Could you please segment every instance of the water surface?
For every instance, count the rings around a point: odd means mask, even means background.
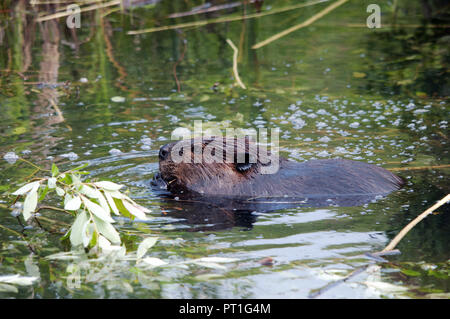
[[[386,257],[390,263],[376,263],[364,254],[381,250],[412,219],[448,193],[449,45],[448,30],[437,17],[426,21],[420,6],[400,0],[396,16],[390,1],[381,1],[383,27],[377,30],[365,27],[367,1],[350,1],[315,23],[255,51],[252,45],[305,20],[330,4],[325,3],[254,19],[129,36],[126,31],[161,25],[243,14],[242,7],[214,13],[170,20],[167,14],[191,10],[196,1],[161,1],[156,5],[109,13],[97,11],[82,15],[82,26],[73,33],[65,27],[65,21],[34,23],[32,8],[24,15],[25,1],[19,1],[2,14],[0,38],[0,111],[0,157],[10,152],[48,169],[53,161],[64,170],[85,163],[94,177],[126,185],[132,198],[152,210],[149,222],[119,220],[119,228],[128,251],[133,251],[144,237],[157,235],[161,239],[148,255],[173,263],[211,256],[233,258],[237,260],[214,268],[200,266],[143,269],[126,260],[48,260],[46,256],[68,249],[60,241],[60,233],[50,233],[33,224],[24,228],[7,207],[13,198],[6,196],[33,174],[34,168],[21,161],[0,159],[0,275],[38,276],[39,280],[31,286],[18,286],[18,292],[0,290],[0,297],[31,298],[304,298],[358,268],[373,262],[372,267],[351,280],[323,293],[324,298],[449,297],[449,211],[445,206],[416,226],[398,246],[401,255]],[[260,211],[226,214],[217,207],[193,208],[188,203],[166,200],[150,188],[149,182],[158,169],[158,149],[169,141],[173,130],[179,127],[193,128],[193,120],[202,120],[206,127],[280,128],[280,154],[295,161],[338,157],[367,162],[393,170],[407,182],[403,189],[365,205],[354,207],[289,208],[270,212]],[[239,47],[239,74],[247,89],[236,87],[232,71],[233,52],[226,42],[227,37]],[[71,220],[54,212],[44,212],[42,216],[58,220],[44,225],[62,232]],[[265,12],[295,3],[291,1],[265,1],[261,9]],[[78,267],[82,285],[76,289],[69,286],[74,267]],[[272,257],[273,265],[262,265],[261,259]],[[253,6],[246,6],[246,14],[257,12]],[[29,243],[36,247],[36,253],[30,253]],[[26,234],[27,242],[15,232]],[[50,101],[57,105],[60,115]]]

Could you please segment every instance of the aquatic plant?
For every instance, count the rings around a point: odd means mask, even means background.
[[[37,171],[46,171],[50,176],[32,179],[13,193],[17,197],[14,201],[14,215],[23,217],[26,223],[34,218],[38,223],[39,212],[46,209],[71,214],[74,218],[73,223],[62,239],[69,238],[72,248],[81,246],[87,249],[97,248],[110,250],[112,246],[120,247],[121,243],[120,235],[113,225],[116,221],[112,218],[111,214],[124,216],[132,220],[136,218],[140,220],[148,219],[146,213],[151,212],[146,208],[139,205],[121,191],[124,186],[110,181],[92,181],[88,179],[82,181],[81,175],[89,175],[89,172],[83,170],[88,163],[61,173],[53,162],[51,170],[45,170],[33,164],[29,163],[37,168]],[[47,200],[53,193],[62,200],[62,208],[39,204]]]

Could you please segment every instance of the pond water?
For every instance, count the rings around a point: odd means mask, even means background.
[[[436,15],[431,21],[424,18],[421,5],[399,0],[396,11],[390,1],[378,1],[382,9],[382,28],[369,30],[366,25],[368,1],[350,1],[310,25],[256,50],[251,46],[285,29],[302,22],[327,7],[331,1],[245,20],[219,23],[130,36],[129,31],[186,22],[258,13],[253,5],[174,19],[166,18],[171,13],[188,11],[202,1],[164,1],[123,11],[96,10],[81,14],[81,29],[67,29],[64,19],[35,23],[36,8],[26,7],[26,1],[6,2],[0,24],[0,275],[37,276],[32,285],[0,285],[1,298],[305,298],[362,266],[372,265],[366,271],[320,294],[318,298],[449,298],[450,211],[445,205],[416,226],[399,244],[400,255],[386,257],[387,263],[374,261],[364,254],[382,250],[406,224],[449,192],[448,97],[450,88],[448,65],[450,58],[448,29]],[[295,208],[237,213],[225,212],[218,207],[191,207],[189,203],[166,200],[150,188],[150,180],[158,171],[158,149],[169,141],[174,128],[192,128],[195,120],[202,120],[205,127],[280,128],[280,154],[294,161],[337,157],[373,163],[396,172],[406,183],[403,189],[365,205],[354,207]],[[86,163],[93,177],[126,185],[130,197],[151,210],[152,219],[146,222],[118,219],[118,227],[128,252],[134,251],[144,238],[158,235],[159,241],[147,254],[179,267],[141,268],[128,258],[108,257],[86,259],[81,255],[50,256],[70,249],[59,240],[72,220],[53,211],[43,211],[42,228],[33,223],[24,228],[8,207],[14,198],[8,195],[24,183],[36,168],[14,158],[21,157],[41,167],[50,168],[52,161],[64,170]],[[225,39],[231,39],[239,49],[238,71],[246,90],[236,85],[233,73],[233,51]],[[295,1],[263,1],[261,14],[299,3]],[[228,263],[185,264],[202,257],[229,257]],[[72,285],[75,273],[81,283]],[[49,4],[39,9],[51,10]]]

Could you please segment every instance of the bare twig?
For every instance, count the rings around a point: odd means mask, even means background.
[[[305,27],[308,26],[324,16],[335,9],[348,1],[349,0],[340,0],[335,2],[309,19],[302,23],[287,29],[277,34],[276,34],[269,38],[252,46],[252,49],[257,49],[262,47],[268,44],[297,30]]]
[[[217,5],[203,9],[194,9],[189,11],[170,14],[167,18],[178,18],[193,15],[205,13],[213,12],[221,10],[224,10],[240,6],[242,5],[242,2],[232,2],[234,3],[229,3],[218,5]],[[254,0],[253,0],[249,2],[254,2]]]
[[[227,43],[231,46],[234,51],[233,58],[233,71],[235,78],[236,82],[238,83],[241,88],[246,89],[246,87],[242,82],[239,76],[238,71],[237,65],[238,53],[239,52],[237,48],[234,44],[230,39],[226,39]]]
[[[108,7],[121,4],[121,0],[115,0],[105,3],[95,4],[90,6],[84,7],[80,9],[80,13]],[[70,11],[62,11],[64,12],[60,12],[53,14],[37,18],[36,21],[39,22],[55,19],[68,16],[72,14],[74,14]]]
[[[450,194],[447,194],[445,197],[440,200],[434,205],[429,208],[417,217],[401,230],[399,234],[382,250],[384,252],[388,251],[393,250],[396,246],[402,239],[413,227],[430,214],[438,208],[440,207],[449,201],[450,201]]]
[[[39,170],[50,172],[50,170],[44,169],[40,167],[25,159],[21,157],[20,156],[18,160],[22,161],[30,165]]]
[[[408,167],[392,168],[388,168],[388,170],[393,171],[402,171],[415,170],[419,170],[434,169],[449,168],[450,166],[450,164],[444,164],[444,165],[426,166]]]
[[[400,231],[398,235],[381,251],[369,254],[367,255],[370,257],[377,257],[385,255],[390,255],[399,253],[399,251],[394,249],[396,246],[411,229],[422,220],[438,208],[450,201],[450,193],[433,205],[417,217]],[[315,298],[332,288],[342,283],[347,281],[356,275],[366,270],[370,265],[365,265],[354,270],[350,274],[343,278],[334,282],[328,284],[324,287],[314,293],[310,294],[309,298]]]
[[[177,92],[181,92],[181,87],[179,79],[178,80],[176,69],[178,65],[184,58],[184,56],[187,50],[187,40],[183,38],[183,42],[184,46],[183,51],[179,59],[174,63],[173,68],[173,73],[177,86]]]
[[[261,17],[274,14],[288,11],[296,9],[303,7],[309,6],[328,1],[329,0],[317,0],[309,2],[286,7],[285,8],[275,9],[268,12],[258,13],[248,15],[233,17],[228,17],[213,19],[197,21],[166,26],[152,28],[140,30],[128,31],[127,34],[132,35],[137,35],[139,34],[156,32],[168,30],[185,28],[192,27],[197,27],[206,25],[211,24],[237,21]]]
[[[72,131],[72,129],[70,125],[68,125],[60,109],[53,99],[51,98],[50,97],[49,101],[52,106],[55,110],[57,114],[60,121],[60,122],[64,122],[67,128],[71,131]]]

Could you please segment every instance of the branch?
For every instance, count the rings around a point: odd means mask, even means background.
[[[306,21],[300,24],[287,29],[267,39],[252,46],[252,49],[257,49],[262,47],[284,36],[297,30],[305,27],[308,26],[316,21],[343,4],[349,0],[339,0],[318,13]]]
[[[233,58],[233,71],[235,78],[236,82],[238,83],[241,88],[246,89],[246,87],[242,82],[239,76],[238,71],[237,65],[238,51],[237,47],[236,47],[230,39],[226,39],[227,43],[231,46],[234,51]]]

